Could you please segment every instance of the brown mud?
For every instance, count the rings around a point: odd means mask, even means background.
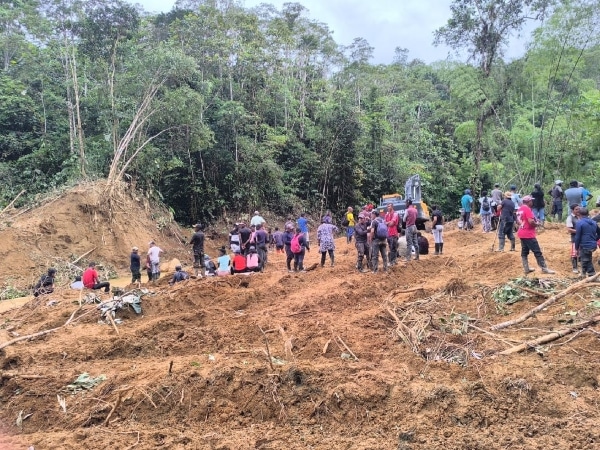
[[[154,294],[143,298],[143,315],[137,316],[130,310],[117,312],[119,335],[94,312],[51,334],[10,345],[0,351],[0,449],[107,449],[436,449],[589,449],[600,448],[598,379],[600,346],[597,332],[588,330],[520,354],[499,357],[498,352],[530,339],[594,315],[598,286],[592,284],[561,300],[519,326],[491,333],[490,326],[524,313],[545,299],[533,294],[499,311],[491,292],[522,274],[519,252],[492,253],[493,234],[453,230],[446,233],[444,254],[393,266],[388,273],[360,274],[355,269],[355,250],[342,239],[337,239],[336,264],[304,273],[287,273],[282,255],[272,254],[265,274],[189,280],[170,288],[166,278],[148,287]],[[48,307],[46,299],[32,300],[21,307],[0,313],[0,343],[65,324],[77,307],[78,294],[63,287],[50,297],[60,302]],[[547,262],[558,274],[543,278],[572,282],[568,238],[562,226],[550,224],[539,236]],[[49,245],[66,256],[79,255],[99,244],[97,233],[86,234],[86,223],[64,229],[57,200],[52,212],[57,220]],[[108,261],[117,248],[127,248],[154,235],[154,230],[139,231],[132,224],[117,238],[105,234],[108,250],[97,253]],[[107,378],[95,388],[72,395],[63,388],[83,372]],[[43,265],[27,260],[18,244],[14,250],[4,245],[4,260],[14,261],[15,272],[38,269]],[[307,267],[319,260],[315,248],[307,256]],[[13,224],[20,232],[35,225],[33,216],[28,224]],[[127,276],[126,266],[113,258],[121,276]],[[59,404],[57,395],[65,399],[66,413]],[[59,236],[71,236],[71,244]],[[94,306],[87,305],[75,317]]]

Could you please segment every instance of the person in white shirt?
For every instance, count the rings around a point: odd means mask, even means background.
[[[157,246],[153,240],[149,244],[148,257],[150,264],[151,271],[152,275],[152,281],[158,280],[160,277],[160,255],[164,251]]]
[[[258,211],[255,211],[250,223],[251,227],[253,225],[257,226],[258,225],[263,225],[267,222],[266,221],[263,217],[260,216]]]

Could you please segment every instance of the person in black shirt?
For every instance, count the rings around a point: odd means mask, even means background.
[[[204,235],[201,224],[196,224],[194,227],[195,232],[193,235],[189,244],[192,245],[194,258],[193,266],[194,268],[196,278],[199,276],[199,271],[201,277],[205,277],[204,252]]]
[[[56,269],[52,268],[49,268],[46,274],[42,275],[40,279],[34,288],[34,297],[38,297],[40,295],[48,294],[53,292],[56,272]]]
[[[500,217],[500,221],[498,229],[498,234],[499,246],[497,251],[501,252],[504,251],[505,240],[507,236],[511,243],[511,247],[510,251],[515,251],[514,223],[515,219],[515,204],[512,200],[512,192],[506,191],[504,199],[498,207],[501,212]]]
[[[132,283],[136,282],[141,283],[141,262],[140,257],[138,251],[138,247],[133,247],[132,252],[130,256],[130,270],[132,274]]]
[[[540,227],[544,227],[545,215],[545,208],[544,193],[539,183],[534,184],[534,191],[530,194],[533,198],[533,206],[532,210],[535,218],[540,223]]]
[[[252,232],[244,222],[240,224],[239,234],[240,238],[239,240],[242,254],[247,255],[249,252],[250,244],[250,240],[252,236]]]

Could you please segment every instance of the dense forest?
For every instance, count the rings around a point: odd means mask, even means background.
[[[305,210],[316,213],[326,208],[338,211],[369,200],[376,201],[382,193],[402,191],[406,177],[418,172],[424,181],[425,201],[441,204],[448,214],[454,214],[464,188],[487,189],[495,182],[518,184],[526,192],[538,181],[548,190],[555,178],[583,180],[593,192],[600,163],[600,0],[453,0],[447,25],[437,30],[431,44],[441,43],[459,51],[457,58],[430,64],[411,58],[409,50],[399,46],[392,64],[371,65],[373,48],[361,37],[346,46],[336,43],[328,26],[313,18],[300,3],[286,3],[281,10],[267,4],[250,10],[234,0],[180,0],[169,13],[153,15],[120,0],[1,0],[0,11],[0,209],[26,188],[20,203],[38,193],[86,179],[121,180],[170,206],[180,222],[214,221],[226,210],[251,211],[258,207],[283,214]],[[506,62],[502,53],[509,38],[519,33],[530,19],[540,24],[531,37],[525,56]]]

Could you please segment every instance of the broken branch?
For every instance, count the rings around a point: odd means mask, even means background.
[[[336,336],[336,337],[339,341],[350,354],[352,356],[353,356],[356,361],[360,360],[359,359],[339,336]]]
[[[582,280],[573,284],[566,289],[549,298],[544,302],[521,316],[515,319],[500,323],[491,327],[491,330],[500,330],[523,322],[537,313],[569,294],[585,286],[585,284],[592,282],[600,276],[600,271],[591,277]]]

